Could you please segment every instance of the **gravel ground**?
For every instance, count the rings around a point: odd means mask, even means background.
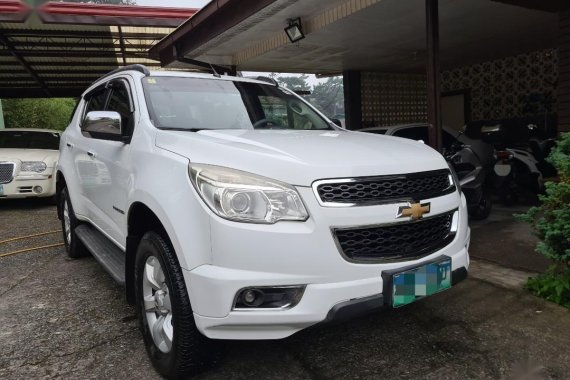
[[[307,330],[281,341],[253,342],[228,342],[226,359],[218,367],[196,377],[200,379],[375,379],[379,378],[430,379],[517,379],[521,373],[536,372],[537,378],[570,379],[570,312],[536,298],[522,291],[510,290],[470,278],[453,289],[401,309],[374,314],[345,324],[324,326]],[[60,246],[0,258],[0,379],[52,378],[123,378],[154,379],[158,378],[148,361],[134,315],[134,309],[127,305],[122,291],[92,258],[69,260]],[[0,202],[0,241],[29,234],[60,230],[54,207],[45,202]],[[60,233],[0,244],[0,255],[20,249],[61,243]]]

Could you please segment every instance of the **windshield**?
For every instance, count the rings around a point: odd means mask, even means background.
[[[151,118],[158,128],[184,130],[221,129],[277,129],[318,130],[333,129],[333,127],[307,104],[288,90],[274,86],[254,83],[198,78],[164,77],[147,77],[142,80]]]
[[[50,132],[22,131],[16,131],[4,130],[0,132],[0,148],[15,149],[36,149],[59,150],[59,144],[60,136],[58,133]]]

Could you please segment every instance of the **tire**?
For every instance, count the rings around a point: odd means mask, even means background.
[[[481,198],[479,202],[476,206],[469,210],[470,217],[475,220],[481,220],[485,219],[490,215],[492,208],[492,200],[491,193],[487,188],[482,190]]]
[[[146,349],[153,365],[162,376],[171,379],[188,377],[206,369],[218,362],[221,356],[221,345],[203,336],[196,327],[185,281],[176,256],[168,240],[157,232],[147,232],[142,238],[137,250],[135,262],[135,289],[137,314]]]
[[[75,216],[67,188],[62,189],[59,199],[61,203],[61,218],[63,238],[68,257],[73,258],[78,258],[88,256],[89,253],[83,244],[80,242],[75,233],[75,229],[80,223]]]

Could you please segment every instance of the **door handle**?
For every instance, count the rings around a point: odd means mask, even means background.
[[[94,152],[90,151],[88,151],[87,154],[89,157],[94,158],[96,157],[96,154]]]
[[[73,144],[69,142],[67,142],[66,145],[68,148],[73,148]]]

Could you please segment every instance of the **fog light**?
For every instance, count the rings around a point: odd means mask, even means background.
[[[243,289],[238,292],[234,303],[233,310],[251,310],[274,309],[278,309],[282,310],[291,308],[298,304],[305,290],[305,285],[301,286],[260,287]]]
[[[34,193],[39,194],[43,192],[43,188],[40,186],[34,186],[33,189]]]

